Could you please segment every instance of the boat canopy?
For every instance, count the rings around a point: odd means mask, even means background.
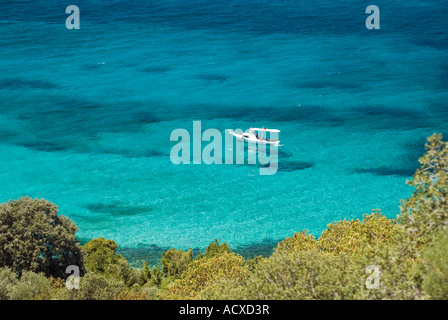
[[[279,132],[281,131],[277,129],[273,129],[259,128],[251,128],[251,130],[256,131],[260,131],[275,132]]]

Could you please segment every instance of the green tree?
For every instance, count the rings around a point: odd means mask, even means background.
[[[323,231],[318,241],[318,246],[324,251],[328,253],[337,254],[344,253],[352,255],[373,254],[376,252],[376,248],[394,243],[399,232],[399,228],[395,221],[384,216],[379,209],[374,209],[370,215],[364,214],[362,222],[358,219],[354,220],[344,220],[329,224],[326,230]]]
[[[101,274],[93,273],[88,273],[80,280],[80,288],[77,292],[76,300],[111,300],[117,298],[120,293],[121,292],[125,291],[126,287],[122,280],[110,278],[105,276]]]
[[[88,272],[101,274],[107,277],[117,278],[125,282],[129,287],[137,283],[143,284],[139,271],[130,265],[126,259],[121,255],[117,255],[116,252],[118,245],[113,240],[109,240],[101,237],[93,239],[86,243],[83,247],[85,254],[85,266]]]
[[[145,287],[161,287],[165,282],[166,276],[164,272],[163,271],[161,266],[154,266],[151,268],[147,262],[147,261],[142,260],[144,261],[137,261],[137,265],[140,271],[141,282],[143,283]]]
[[[88,272],[105,273],[109,271],[110,267],[116,264],[123,257],[116,255],[116,250],[119,246],[112,240],[108,240],[102,237],[93,239],[88,242],[82,247],[85,252],[85,267]]]
[[[61,300],[112,300],[117,298],[126,291],[126,284],[120,279],[111,278],[99,273],[87,272],[80,280],[79,289],[74,289],[70,290],[65,288],[60,290],[55,296],[54,299]]]
[[[17,276],[14,272],[13,272],[7,267],[2,267],[4,268],[0,268],[0,300],[8,300],[10,295],[18,281]]]
[[[232,279],[221,282],[215,289],[205,291],[204,297],[214,299],[234,299],[238,300],[253,299],[279,299],[283,300],[296,299],[352,299],[365,296],[363,285],[365,278],[362,267],[353,262],[353,257],[340,255],[336,256],[323,254],[319,249],[309,249],[310,250],[287,251],[275,252],[272,256],[258,263],[245,282],[237,283]]]
[[[191,248],[185,252],[181,250],[177,250],[173,248],[162,253],[161,263],[162,265],[162,269],[167,276],[170,277],[178,278],[193,260],[193,254]]]
[[[165,291],[160,293],[160,298],[169,300],[188,299],[186,300],[200,299],[202,291],[207,288],[212,291],[221,280],[230,279],[238,283],[244,280],[249,275],[249,271],[247,267],[244,263],[244,258],[232,253],[224,252],[209,258],[205,258],[193,261],[188,267],[187,270],[182,273],[181,277],[170,284]]]
[[[277,247],[275,248],[275,252],[288,252],[292,251],[295,252],[304,250],[317,249],[317,242],[314,236],[307,233],[307,230],[305,230],[300,232],[296,233],[291,237],[289,237],[278,243]]]
[[[410,241],[415,243],[416,248],[419,249],[431,241],[433,235],[448,228],[448,143],[442,141],[442,134],[433,134],[428,140],[425,146],[426,152],[419,160],[421,167],[417,170],[412,179],[407,183],[415,188],[413,195],[408,199],[402,202],[401,207],[400,218],[402,223],[410,237]]]
[[[259,255],[260,256],[256,256],[250,259],[246,259],[245,263],[249,270],[250,271],[252,271],[256,268],[257,264],[265,260],[265,258],[263,256]]]
[[[65,270],[68,265],[76,265],[83,270],[81,249],[75,235],[78,229],[72,221],[63,215],[59,216],[57,206],[50,202],[43,199],[32,199],[27,197],[6,203],[0,204],[0,267],[6,266],[19,275],[24,271],[44,272],[48,276],[65,277]]]
[[[380,275],[380,285],[378,289],[373,289],[368,291],[368,299],[406,300],[410,300],[423,299],[423,295],[420,287],[422,267],[421,261],[413,259],[407,250],[406,246],[402,245],[408,240],[407,234],[398,234],[395,241],[383,244],[365,251],[361,257],[364,267],[371,266],[378,268]]]
[[[12,291],[9,295],[10,300],[47,300],[51,298],[51,287],[49,279],[42,273],[35,273],[31,271],[24,271],[19,281],[14,287]]]
[[[226,242],[220,243],[220,240],[216,239],[209,245],[208,245],[205,251],[205,258],[211,258],[217,255],[227,252],[227,253],[231,253],[232,251],[230,247]]]
[[[431,299],[448,300],[448,233],[444,232],[440,232],[435,238],[424,254],[424,258],[425,272],[423,282],[423,288],[425,292]]]

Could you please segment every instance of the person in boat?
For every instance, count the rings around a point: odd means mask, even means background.
[[[258,134],[254,131],[253,131],[251,127],[249,130],[250,133],[254,134],[257,139],[259,139]]]

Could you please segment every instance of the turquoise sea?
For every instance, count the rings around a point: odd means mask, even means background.
[[[346,218],[357,218],[377,207],[391,218],[398,214],[400,200],[409,197],[413,190],[405,183],[417,167],[426,137],[437,131],[448,134],[448,4],[445,0],[376,1],[288,0],[163,0],[157,1],[1,0],[0,5],[0,203],[26,195],[47,199],[59,205],[60,212],[70,217],[80,228],[78,235],[82,242],[100,236],[115,240],[129,260],[145,258],[156,263],[162,250],[173,247],[202,249],[217,237],[244,255],[269,254],[275,242],[305,228],[318,237],[330,222]],[[202,120],[202,129],[215,128],[220,130],[263,126],[280,129],[279,171],[273,176],[259,176],[259,167],[252,165],[173,165],[170,160],[170,134],[174,129],[184,128],[192,132],[193,120]],[[366,6],[376,3],[381,11],[381,30],[366,30]],[[65,7],[77,4],[81,13],[81,30],[67,30]]]

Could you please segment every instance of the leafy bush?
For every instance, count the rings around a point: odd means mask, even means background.
[[[144,284],[149,286],[160,287],[164,281],[166,277],[161,267],[159,266],[153,266],[152,269],[146,261],[141,261],[143,262],[138,261],[137,263],[140,270],[140,275],[141,279]]]
[[[102,274],[89,272],[81,279],[80,284],[80,290],[75,290],[77,289],[71,290],[65,289],[71,299],[80,300],[112,300],[117,298],[120,294],[120,293],[125,291],[126,287],[123,281],[121,280],[108,277]]]
[[[255,257],[251,259],[247,259],[245,263],[249,270],[249,271],[253,271],[259,263],[265,260],[265,258],[263,256],[259,255],[260,256],[255,256]]]
[[[160,294],[160,298],[172,300],[181,299],[200,299],[201,292],[206,288],[214,288],[218,282],[228,278],[234,281],[239,282],[243,280],[249,275],[249,271],[247,267],[244,263],[244,258],[232,253],[224,252],[209,258],[203,258],[192,262],[181,276],[181,277],[170,284],[165,291]]]
[[[108,240],[102,237],[93,239],[88,242],[82,247],[85,252],[85,267],[88,272],[105,273],[111,273],[110,268],[117,264],[117,262],[123,257],[116,255],[116,250],[119,246],[112,240]]]
[[[65,216],[58,216],[58,210],[56,205],[43,199],[32,199],[27,197],[6,203],[0,204],[0,267],[6,266],[19,275],[24,271],[44,272],[48,276],[64,276],[66,266],[71,265],[76,265],[82,269],[82,256],[80,246],[76,239],[75,234],[78,229],[74,223]]]
[[[205,251],[205,258],[211,258],[217,255],[224,253],[231,253],[232,251],[229,245],[225,242],[221,243],[220,245],[220,240],[216,239],[209,245],[208,245]],[[199,256],[200,259],[203,256]]]
[[[375,253],[377,247],[392,244],[399,231],[397,224],[392,220],[385,217],[380,210],[376,209],[369,215],[364,215],[362,222],[358,219],[354,220],[345,220],[329,224],[326,229],[319,238],[318,242],[318,246],[326,252],[334,254],[339,254],[343,253],[353,255],[369,254]]]
[[[193,260],[193,254],[191,249],[185,252],[181,250],[177,250],[173,248],[169,250],[162,253],[161,263],[163,272],[169,277],[178,278]]]
[[[368,291],[368,299],[382,299],[401,300],[405,299],[409,300],[422,299],[423,295],[421,289],[421,261],[412,258],[406,250],[406,246],[403,246],[400,239],[405,240],[407,235],[398,235],[394,243],[377,247],[368,252],[362,257],[364,266],[374,266],[378,268],[380,273],[380,285],[378,289],[373,289]]]
[[[20,279],[13,289],[9,296],[10,300],[46,300],[51,298],[51,287],[49,279],[42,273],[35,273],[31,271],[24,271]]]
[[[123,291],[119,293],[115,300],[154,300],[155,294],[152,293],[151,290],[147,290],[143,289],[140,285],[137,284],[128,290]]]
[[[17,283],[18,282],[17,275],[8,268],[6,267],[2,267],[4,268],[0,268],[0,300],[8,300],[11,292],[13,291],[14,287]]]
[[[424,255],[425,273],[423,281],[423,288],[426,294],[432,299],[439,299],[448,300],[448,235],[445,231],[437,235],[431,245],[426,251]]]
[[[277,247],[275,248],[275,252],[296,252],[304,250],[317,249],[317,242],[314,236],[307,233],[307,230],[305,230],[300,232],[296,233],[291,237],[284,240],[278,243]]]
[[[125,282],[129,287],[136,283],[144,284],[141,280],[140,272],[133,268],[122,255],[117,255],[115,250],[119,247],[115,242],[101,237],[102,238],[96,238],[91,240],[82,247],[85,252],[85,266],[88,272],[101,274],[105,276],[119,279]]]
[[[291,299],[351,299],[362,295],[365,278],[361,268],[356,265],[351,257],[326,255],[317,249],[276,252],[269,258],[259,263],[246,281],[238,284],[232,280],[221,283],[215,290],[206,292],[207,298],[216,299],[280,299],[284,300]]]
[[[428,140],[425,146],[427,152],[419,160],[421,167],[417,170],[412,179],[406,183],[416,188],[413,194],[409,199],[402,201],[400,220],[410,236],[410,241],[416,242],[416,248],[420,249],[425,245],[430,242],[433,236],[441,230],[447,230],[448,226],[448,143],[442,141],[442,134],[433,134]]]

